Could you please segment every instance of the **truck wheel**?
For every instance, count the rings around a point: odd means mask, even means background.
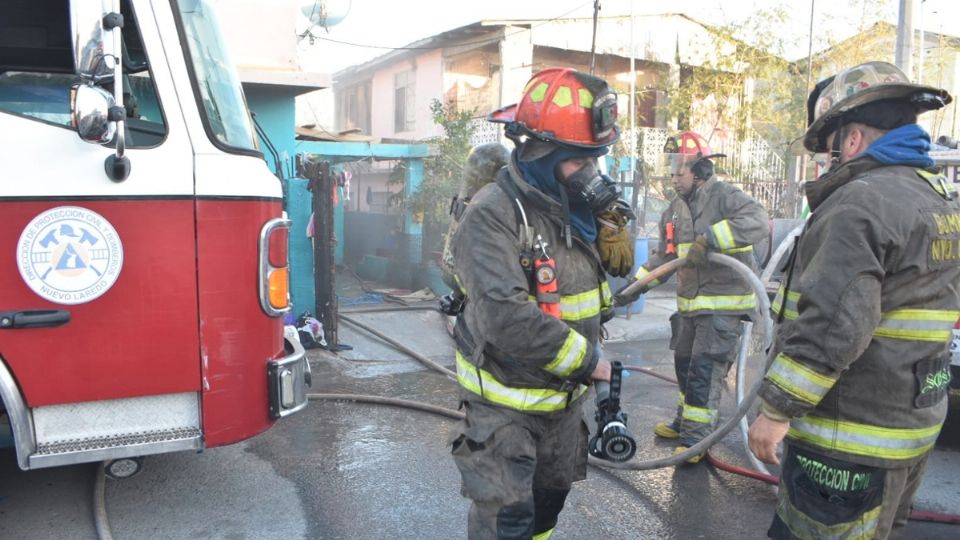
[[[105,466],[105,474],[109,477],[115,480],[120,480],[130,478],[136,475],[142,470],[143,464],[143,457],[133,457],[131,458],[124,458],[108,461]]]

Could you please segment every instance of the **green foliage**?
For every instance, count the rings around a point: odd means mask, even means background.
[[[752,127],[775,146],[783,146],[798,135],[798,130],[802,126],[804,113],[800,105],[804,97],[804,78],[794,65],[783,57],[786,43],[779,29],[786,23],[787,11],[782,5],[760,9],[742,22],[710,28],[717,46],[717,55],[698,66],[681,65],[679,76],[679,87],[671,88],[676,82],[664,77],[663,88],[670,96],[666,111],[670,116],[678,118],[681,130],[691,128],[691,115],[698,115],[695,119],[700,124],[706,123],[711,127],[703,135],[710,139],[714,129],[731,129],[733,135],[742,140]],[[750,36],[750,45],[739,39],[743,35]]]
[[[474,131],[472,122],[476,111],[459,111],[454,103],[444,104],[436,99],[431,102],[430,108],[434,123],[442,127],[444,132],[443,136],[428,139],[424,141],[431,146],[431,155],[424,159],[424,176],[418,191],[413,194],[408,202],[408,210],[423,216],[424,226],[433,227],[447,222],[450,200],[458,191],[463,169],[471,147],[470,141]],[[405,162],[398,162],[391,172],[390,183],[402,183],[405,176]]]
[[[710,28],[717,45],[715,58],[699,66],[681,65],[678,81],[663,77],[660,88],[670,94],[666,114],[678,119],[682,130],[696,123],[707,123],[714,128],[727,129],[741,141],[754,130],[774,147],[785,151],[788,144],[802,135],[806,126],[807,58],[786,59],[787,49],[797,51],[797,43],[802,42],[805,52],[808,39],[806,25],[801,29],[791,25],[790,10],[796,10],[795,3],[783,0],[771,3],[740,21]],[[844,68],[871,60],[892,60],[895,26],[875,23],[890,17],[889,3],[882,0],[847,0],[845,8],[840,0],[840,10],[822,9],[814,25],[813,50],[822,52],[813,55],[811,84]],[[837,19],[838,13],[856,11],[856,21],[849,24]],[[835,37],[838,31],[848,35],[855,26],[855,36],[840,40]],[[804,20],[804,16],[794,16],[791,23]],[[702,133],[709,139],[712,133]]]

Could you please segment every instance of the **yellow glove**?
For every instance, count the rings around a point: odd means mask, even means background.
[[[606,210],[597,215],[598,228],[597,247],[603,268],[611,275],[615,277],[625,277],[630,275],[634,258],[634,247],[628,233],[627,226],[628,217],[612,210]]]
[[[706,255],[708,248],[706,236],[701,234],[697,236],[695,240],[690,247],[687,256],[687,264],[697,267],[703,267],[706,263]]]

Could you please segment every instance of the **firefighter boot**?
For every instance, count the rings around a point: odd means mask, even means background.
[[[686,464],[698,464],[703,458],[705,454],[701,452],[700,454],[696,454],[686,459]],[[680,454],[688,450],[690,447],[681,445],[674,448],[674,455]]]
[[[679,439],[679,432],[677,423],[658,422],[655,426],[654,433],[658,437],[666,439]]]

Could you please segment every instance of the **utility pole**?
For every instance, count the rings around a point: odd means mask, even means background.
[[[591,50],[590,71],[590,75],[594,75],[595,71],[595,60],[596,42],[598,18],[599,12],[601,8],[600,0],[595,0],[593,7],[593,24],[592,37]]]
[[[899,5],[899,12],[895,56],[895,63],[908,77],[912,77],[912,51],[914,32],[914,25],[913,18],[915,11],[915,0],[900,0]]]

